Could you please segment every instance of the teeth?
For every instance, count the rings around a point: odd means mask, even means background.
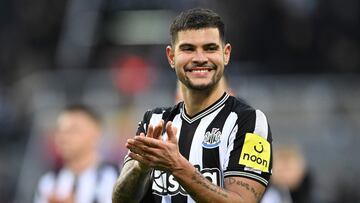
[[[192,72],[208,72],[208,70],[192,70]]]

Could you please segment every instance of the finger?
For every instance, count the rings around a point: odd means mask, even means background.
[[[154,148],[158,148],[162,146],[161,145],[162,141],[155,139],[147,137],[139,137],[139,136],[134,138],[131,144],[136,146],[137,147],[143,148],[146,147],[150,149]]]
[[[134,138],[136,139],[129,139],[125,146],[132,152],[139,154],[147,154],[155,156],[159,155],[158,154],[158,143],[156,142],[160,142],[160,141],[150,138],[141,138],[141,141],[137,141],[138,137]],[[149,141],[144,141],[144,140],[148,140]]]
[[[135,153],[138,154],[144,154],[145,152],[141,149],[145,148],[143,147],[144,145],[140,143],[141,144],[137,144],[136,141],[132,139],[128,139],[128,140],[125,146],[126,146],[126,148],[130,150],[130,151]]]
[[[146,137],[145,136],[145,135],[142,131],[138,136]]]
[[[154,131],[154,135],[153,137],[157,139],[162,135],[163,128],[164,122],[164,121],[162,118],[161,120],[155,127]]]
[[[166,131],[168,136],[168,140],[172,142],[177,142],[176,134],[177,132],[177,128],[174,126],[173,125],[171,121],[169,121],[168,123],[167,121],[166,127]]]
[[[129,154],[129,158],[130,157],[135,160],[139,161],[139,162],[148,166],[152,163],[143,156],[142,155],[131,152]]]
[[[153,137],[154,129],[153,125],[150,124],[148,127],[148,131],[146,136],[149,137]]]

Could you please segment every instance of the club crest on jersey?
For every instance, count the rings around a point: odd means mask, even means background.
[[[209,131],[205,133],[203,143],[202,141],[202,146],[205,148],[210,149],[218,147],[221,141],[221,133],[218,128],[213,128],[211,132]]]

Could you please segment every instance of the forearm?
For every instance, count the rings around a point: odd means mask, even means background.
[[[207,203],[214,202],[218,203],[229,202],[245,202],[245,199],[237,193],[227,190],[221,187],[214,184],[207,179],[193,166],[188,162],[183,161],[181,169],[177,170],[173,172],[173,174],[177,180],[188,193],[196,202],[201,203]]]
[[[142,170],[134,159],[125,164],[117,181],[114,188],[112,196],[112,203],[129,202],[139,202],[144,194],[146,186],[149,184],[150,178],[150,170]]]

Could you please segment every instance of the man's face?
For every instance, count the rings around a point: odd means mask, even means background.
[[[218,82],[223,75],[224,67],[228,62],[230,57],[231,48],[230,44],[223,45],[217,28],[204,28],[204,29],[180,31],[177,36],[177,39],[173,47],[167,46],[167,53],[168,59],[171,65],[175,70],[179,80],[189,89],[198,90],[207,90],[213,88]]]
[[[56,135],[55,136],[55,143],[61,155],[65,161],[78,160],[87,153],[90,153],[96,150],[96,144],[99,138],[100,130],[96,123],[88,116],[82,112],[67,112],[60,115],[58,119]]]

